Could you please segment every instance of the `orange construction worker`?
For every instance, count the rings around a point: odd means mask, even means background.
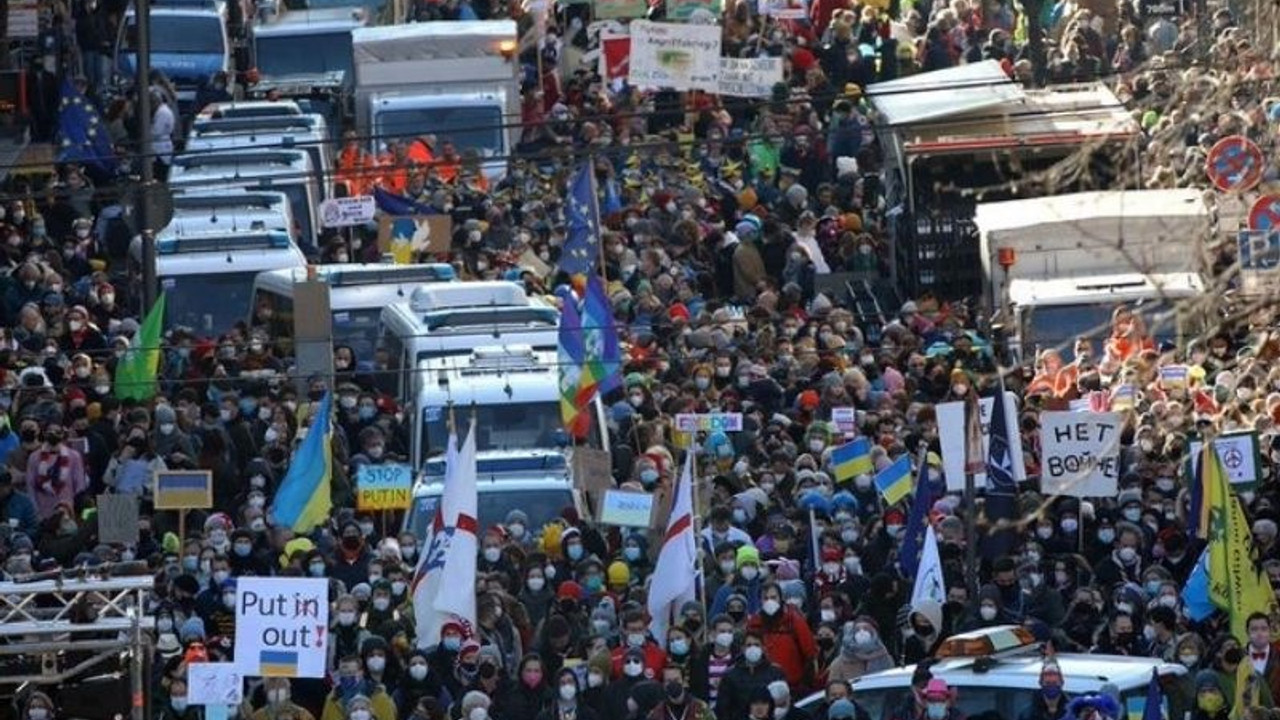
[[[417,165],[424,168],[434,164],[435,160],[434,153],[432,149],[436,143],[436,139],[434,135],[427,135],[414,138],[408,145],[408,157]]]
[[[376,176],[375,161],[360,145],[358,137],[354,131],[347,131],[344,135],[344,145],[338,156],[338,165],[335,184],[346,186],[348,196],[364,195],[369,193]]]
[[[387,140],[387,150],[379,159],[379,164],[381,171],[381,183],[383,188],[396,194],[403,194],[407,183],[408,165],[409,161],[403,145],[395,140]]]
[[[436,166],[436,174],[443,183],[452,184],[457,180],[461,166],[461,158],[452,142],[446,141],[442,144],[441,156]]]

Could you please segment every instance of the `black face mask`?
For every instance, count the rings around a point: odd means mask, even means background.
[[[324,394],[324,390],[311,390],[308,394],[309,399],[314,402],[319,402],[323,398]]]
[[[817,643],[820,648],[824,650],[829,650],[834,646],[835,640],[834,638],[822,636],[817,638]]]
[[[684,686],[679,681],[670,681],[665,684],[665,690],[667,698],[670,702],[678,703],[683,700],[685,692]]]
[[[37,441],[38,437],[38,431],[30,429],[21,430],[20,436],[21,440],[26,443],[32,443]]]
[[[481,665],[480,664],[478,673],[480,678],[485,679],[491,679],[496,675],[497,671],[495,666],[491,663],[485,663]]]
[[[360,547],[361,538],[357,536],[344,536],[342,539],[342,543],[343,547],[349,550],[354,550]]]

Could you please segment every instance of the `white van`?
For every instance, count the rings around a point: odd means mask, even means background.
[[[568,444],[561,417],[557,354],[553,352],[538,352],[527,346],[481,346],[468,354],[420,361],[412,375],[411,415],[414,425],[411,441],[413,467],[422,468],[427,461],[443,453],[447,444],[449,407],[456,408],[457,433],[464,436],[473,416],[477,425],[476,447],[478,451],[503,451],[560,450]],[[595,416],[586,445],[607,450],[607,433],[601,433],[605,418],[603,405],[598,398],[592,406]]]
[[[174,214],[169,224],[161,231],[160,236],[177,236],[200,232],[220,231],[265,230],[285,232],[292,237],[295,227],[292,210],[287,197],[279,192],[226,191],[215,193],[204,192],[197,188],[193,188],[188,192],[177,191],[172,194]]]
[[[475,348],[482,346],[525,346],[537,352],[554,352],[558,346],[559,310],[540,299],[528,297],[521,286],[510,282],[493,281],[441,284],[422,287],[414,291],[408,302],[392,303],[383,309],[381,317],[381,345],[390,355],[391,369],[397,372],[395,385],[398,397],[411,398],[411,377],[424,361],[461,356],[465,360]]]
[[[334,153],[327,122],[322,116],[313,114],[271,116],[215,118],[202,115],[195,120],[187,137],[186,152],[193,153],[248,149],[302,149],[310,156],[313,173],[324,199],[330,196],[331,181],[335,171]]]
[[[335,346],[346,345],[354,349],[357,360],[371,361],[379,339],[380,316],[384,307],[407,298],[417,286],[427,283],[450,282],[456,280],[456,273],[451,265],[444,263],[410,265],[352,264],[335,264],[315,266],[315,278],[330,285],[330,307],[333,319],[333,342]],[[264,306],[271,308],[269,332],[272,338],[287,338],[292,335],[294,318],[294,287],[296,282],[306,279],[306,273],[291,269],[281,269],[259,273],[254,284],[253,298],[248,319],[251,327],[262,325],[257,310]]]
[[[195,122],[228,119],[298,116],[305,114],[298,103],[292,100],[279,100],[275,101],[259,100],[244,100],[227,102],[212,103],[204,107],[195,118]]]
[[[287,268],[304,269],[307,261],[288,234],[280,231],[256,230],[224,232],[201,232],[178,236],[163,236],[157,239],[157,278],[166,300],[165,328],[185,326],[202,336],[215,336],[228,330],[248,314],[255,279],[261,271]],[[136,268],[141,265],[141,239],[136,239],[130,248],[130,260]]]
[[[297,229],[295,236],[302,248],[316,248],[316,235],[319,225],[316,215],[322,197],[309,153],[299,149],[280,149],[276,150],[252,150],[209,153],[185,153],[174,158],[169,184],[174,188],[228,189],[258,191],[279,191],[289,198]]]
[[[1001,718],[1017,718],[1032,703],[1039,688],[1039,677],[1043,662],[1043,645],[1035,641],[1030,632],[1021,626],[1007,625],[956,635],[946,640],[935,655],[939,660],[929,667],[933,677],[940,678],[956,691],[956,701],[963,715],[971,717],[994,711]],[[1054,654],[1064,679],[1064,691],[1070,697],[1100,692],[1106,684],[1116,685],[1128,717],[1141,717],[1153,669],[1164,679],[1187,674],[1184,666],[1152,658],[1070,653]],[[873,720],[886,720],[912,696],[911,682],[916,666],[912,665],[862,676],[852,681],[853,697]],[[823,693],[816,693],[796,704],[803,709],[811,709],[821,705]],[[1167,706],[1162,716],[1170,717]]]

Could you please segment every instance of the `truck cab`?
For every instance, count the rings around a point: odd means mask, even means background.
[[[438,146],[451,142],[461,155],[475,154],[489,180],[502,177],[517,140],[518,124],[512,120],[520,116],[519,65],[516,61],[517,33],[513,20],[432,22],[357,29],[352,32],[353,59],[356,79],[356,116],[358,133],[371,139],[370,151],[379,152],[377,138],[397,138],[407,142],[417,137],[435,135]]]
[[[354,79],[351,31],[369,24],[369,9],[363,7],[341,6],[318,8],[311,4],[310,9],[282,11],[256,28],[254,38],[258,80],[253,89],[254,95],[273,91],[286,98],[305,98],[312,112],[322,113],[332,127],[339,127],[351,112],[351,95]]]
[[[175,111],[188,116],[194,113],[197,91],[218,71],[225,71],[229,77],[234,77],[233,44],[228,25],[228,4],[222,0],[159,0],[151,4],[150,19],[150,62],[152,68],[163,72],[176,86],[179,106]],[[120,80],[131,80],[136,74],[137,32],[135,12],[131,3],[119,28],[114,51],[114,69]]]

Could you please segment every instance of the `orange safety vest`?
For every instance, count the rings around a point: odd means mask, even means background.
[[[336,177],[337,183],[345,184],[348,190],[348,196],[366,195],[374,179],[374,174],[370,157],[361,149],[344,148],[338,158],[338,169]]]
[[[388,153],[381,156],[379,164],[382,169],[382,185],[386,189],[397,194],[403,194],[407,184],[407,167],[398,161],[393,153]]]

